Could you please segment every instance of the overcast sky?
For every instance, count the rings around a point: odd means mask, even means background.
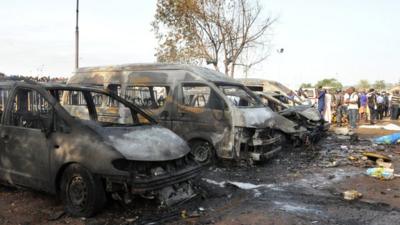
[[[303,82],[315,83],[317,80],[334,77],[345,84],[355,84],[359,79],[380,80],[397,83],[400,79],[400,31],[399,27],[400,17],[400,1],[396,0],[263,0],[264,14],[280,17],[272,31],[272,54],[263,64],[252,70],[249,76],[277,80],[293,88]],[[0,71],[9,74],[35,75],[39,73],[54,76],[60,75],[68,76],[72,73],[74,64],[74,50],[75,0],[56,1],[52,0],[9,0],[0,2]],[[80,0],[80,26],[81,50],[80,65],[86,66],[146,62],[155,62],[154,52],[157,44],[150,26],[156,7],[156,0],[120,0],[116,1],[96,0]],[[277,48],[285,48],[283,53],[276,53]]]

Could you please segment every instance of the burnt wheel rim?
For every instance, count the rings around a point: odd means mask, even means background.
[[[194,157],[197,162],[204,163],[208,161],[210,157],[211,153],[211,149],[208,143],[204,143],[197,146],[193,150],[192,155],[193,153]]]
[[[78,176],[74,176],[71,180],[68,186],[68,193],[69,199],[73,206],[78,209],[82,210],[85,206],[87,202],[87,193],[88,193],[86,184],[82,177]]]

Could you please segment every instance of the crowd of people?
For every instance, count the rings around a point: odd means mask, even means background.
[[[389,117],[393,120],[397,120],[399,117],[400,95],[398,90],[391,93],[384,91],[377,91],[374,89],[369,89],[368,91],[362,90],[357,91],[353,86],[345,90],[327,90],[320,87],[318,89],[318,110],[326,121],[330,123],[335,122],[337,126],[341,127],[344,123],[348,122],[351,128],[356,128],[358,123],[363,122],[373,124],[380,120],[384,119],[385,117]]]

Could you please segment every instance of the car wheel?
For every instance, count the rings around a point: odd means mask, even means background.
[[[79,217],[90,217],[103,208],[106,201],[106,197],[104,189],[104,186],[99,178],[97,178],[90,173],[87,169],[77,164],[72,164],[65,170],[62,177],[60,191],[61,189],[61,198],[65,206],[66,213],[72,216]]]
[[[195,160],[199,163],[203,165],[207,165],[213,163],[215,159],[215,153],[213,147],[209,142],[205,141],[195,141],[190,144],[191,149],[191,153],[194,157]]]

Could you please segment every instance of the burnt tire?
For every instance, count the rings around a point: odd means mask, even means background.
[[[61,199],[64,204],[66,213],[74,217],[90,217],[101,210],[104,206],[106,201],[106,197],[103,184],[100,179],[92,175],[90,171],[83,167],[77,164],[71,164],[64,172],[61,180],[60,189],[60,193]]]
[[[195,161],[196,161],[202,165],[208,165],[214,163],[215,159],[215,152],[213,147],[209,142],[200,140],[197,140],[190,143],[191,153]]]

